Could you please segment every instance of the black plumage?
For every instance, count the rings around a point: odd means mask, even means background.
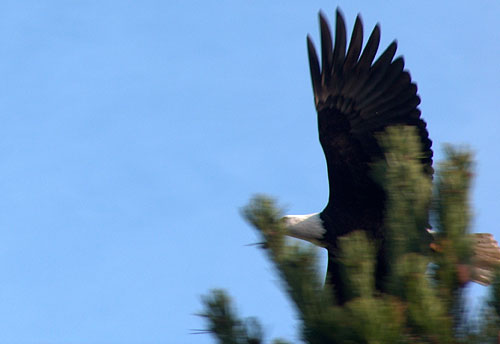
[[[374,62],[380,40],[380,27],[376,25],[363,49],[363,27],[361,19],[357,17],[348,47],[344,19],[337,9],[334,46],[328,23],[321,13],[319,17],[321,34],[321,68],[313,41],[308,37],[307,42],[314,98],[318,117],[319,140],[326,156],[330,191],[328,204],[320,214],[326,232],[322,240],[329,253],[328,276],[335,289],[338,302],[344,302],[347,298],[347,292],[342,286],[340,266],[336,258],[338,237],[359,229],[367,231],[371,237],[382,243],[378,252],[376,278],[378,288],[382,289],[386,270],[383,251],[384,216],[385,208],[385,194],[381,187],[371,179],[370,164],[384,157],[375,135],[391,125],[411,125],[417,128],[423,148],[422,164],[427,175],[432,179],[432,152],[425,121],[420,118],[421,113],[418,107],[420,99],[417,93],[417,87],[412,81],[409,73],[404,68],[404,59],[400,57],[394,58],[398,46],[394,40]]]

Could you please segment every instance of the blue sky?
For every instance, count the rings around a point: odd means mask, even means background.
[[[277,198],[292,213],[319,212],[326,203],[328,189],[324,158],[319,144],[308,69],[305,38],[308,32],[318,41],[317,10],[322,9],[333,20],[337,5],[344,11],[349,32],[357,12],[362,12],[366,37],[377,21],[382,25],[382,47],[396,40],[422,96],[421,110],[428,124],[438,161],[443,143],[467,144],[476,152],[477,172],[473,195],[475,232],[490,232],[500,239],[498,200],[499,141],[500,55],[500,4],[490,1],[441,3],[433,1],[338,1],[52,1],[3,1],[0,5],[0,298],[0,343],[213,343],[207,335],[189,335],[191,329],[203,328],[203,322],[193,314],[201,310],[200,297],[213,287],[225,288],[234,296],[241,314],[260,317],[268,337],[294,338],[296,330],[295,314],[262,250],[247,245],[259,239],[238,213],[254,193],[266,193]],[[474,288],[472,298],[482,293],[482,288]]]

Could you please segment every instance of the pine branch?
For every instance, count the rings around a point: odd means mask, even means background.
[[[437,221],[436,244],[440,249],[435,255],[434,260],[436,264],[435,277],[439,283],[440,297],[447,304],[448,313],[453,317],[455,330],[459,332],[466,322],[465,305],[463,287],[465,283],[471,279],[469,267],[473,256],[473,247],[469,229],[470,225],[471,213],[469,203],[469,192],[472,175],[472,156],[470,152],[464,150],[460,150],[447,146],[445,150],[447,159],[439,165],[436,181],[436,194],[433,210]]]
[[[229,296],[222,290],[214,290],[210,293],[202,298],[205,309],[205,312],[199,315],[207,319],[208,325],[206,332],[213,334],[218,340],[219,344],[261,344],[263,340],[263,336],[262,329],[258,321],[254,318],[248,318],[244,320],[239,319],[233,307]]]
[[[311,249],[305,249],[297,245],[291,245],[287,243],[285,238],[286,230],[282,215],[274,200],[261,195],[253,198],[249,204],[243,209],[243,213],[247,220],[256,227],[266,243],[267,252],[270,258],[274,263],[284,283],[287,292],[296,305],[303,324],[303,336],[310,343],[318,343],[335,342],[335,338],[342,329],[335,330],[339,326],[335,321],[338,312],[333,306],[332,293],[329,286],[324,286],[318,270],[315,252]]]
[[[385,152],[385,159],[373,166],[375,176],[386,192],[386,234],[381,243],[375,242],[362,231],[353,232],[339,239],[337,256],[343,272],[342,279],[351,291],[350,300],[341,306],[335,303],[331,286],[323,284],[317,266],[316,256],[313,250],[290,244],[285,238],[286,230],[281,210],[271,198],[257,195],[243,210],[244,217],[258,229],[269,257],[274,263],[286,290],[296,306],[302,325],[302,337],[305,343],[490,343],[497,342],[500,326],[500,274],[487,274],[492,268],[492,262],[500,258],[498,244],[489,235],[469,235],[470,213],[468,199],[472,166],[470,153],[447,148],[448,159],[440,165],[436,183],[438,189],[432,201],[431,183],[420,162],[419,141],[413,128],[398,127],[390,128],[379,140]],[[223,344],[261,344],[263,336],[260,325],[254,320],[240,320],[231,305],[228,297],[221,291],[215,291],[204,299],[208,329]],[[492,295],[481,322],[475,327],[465,324],[464,302],[462,298],[463,280],[475,279],[489,281],[493,279]],[[389,275],[384,293],[375,289],[375,261],[380,249],[386,250]],[[429,223],[428,219],[430,203],[437,229],[433,235],[428,234]],[[468,267],[472,262],[475,268],[473,276],[464,279],[461,275],[469,273]],[[286,344],[284,340],[275,340],[274,344]],[[433,267],[433,274],[429,270],[430,261]]]

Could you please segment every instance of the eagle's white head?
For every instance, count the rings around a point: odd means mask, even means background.
[[[314,214],[300,215],[290,215],[284,216],[285,223],[287,228],[287,235],[300,239],[308,241],[317,245],[322,246],[321,242],[326,231],[323,226],[323,224],[319,213],[312,213]]]

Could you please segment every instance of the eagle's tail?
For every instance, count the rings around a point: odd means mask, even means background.
[[[497,241],[494,238],[492,234],[486,233],[476,233],[471,235],[473,242],[473,249],[474,251],[471,264],[471,271],[470,280],[485,286],[491,284],[495,274],[495,272],[500,266],[500,248]]]

